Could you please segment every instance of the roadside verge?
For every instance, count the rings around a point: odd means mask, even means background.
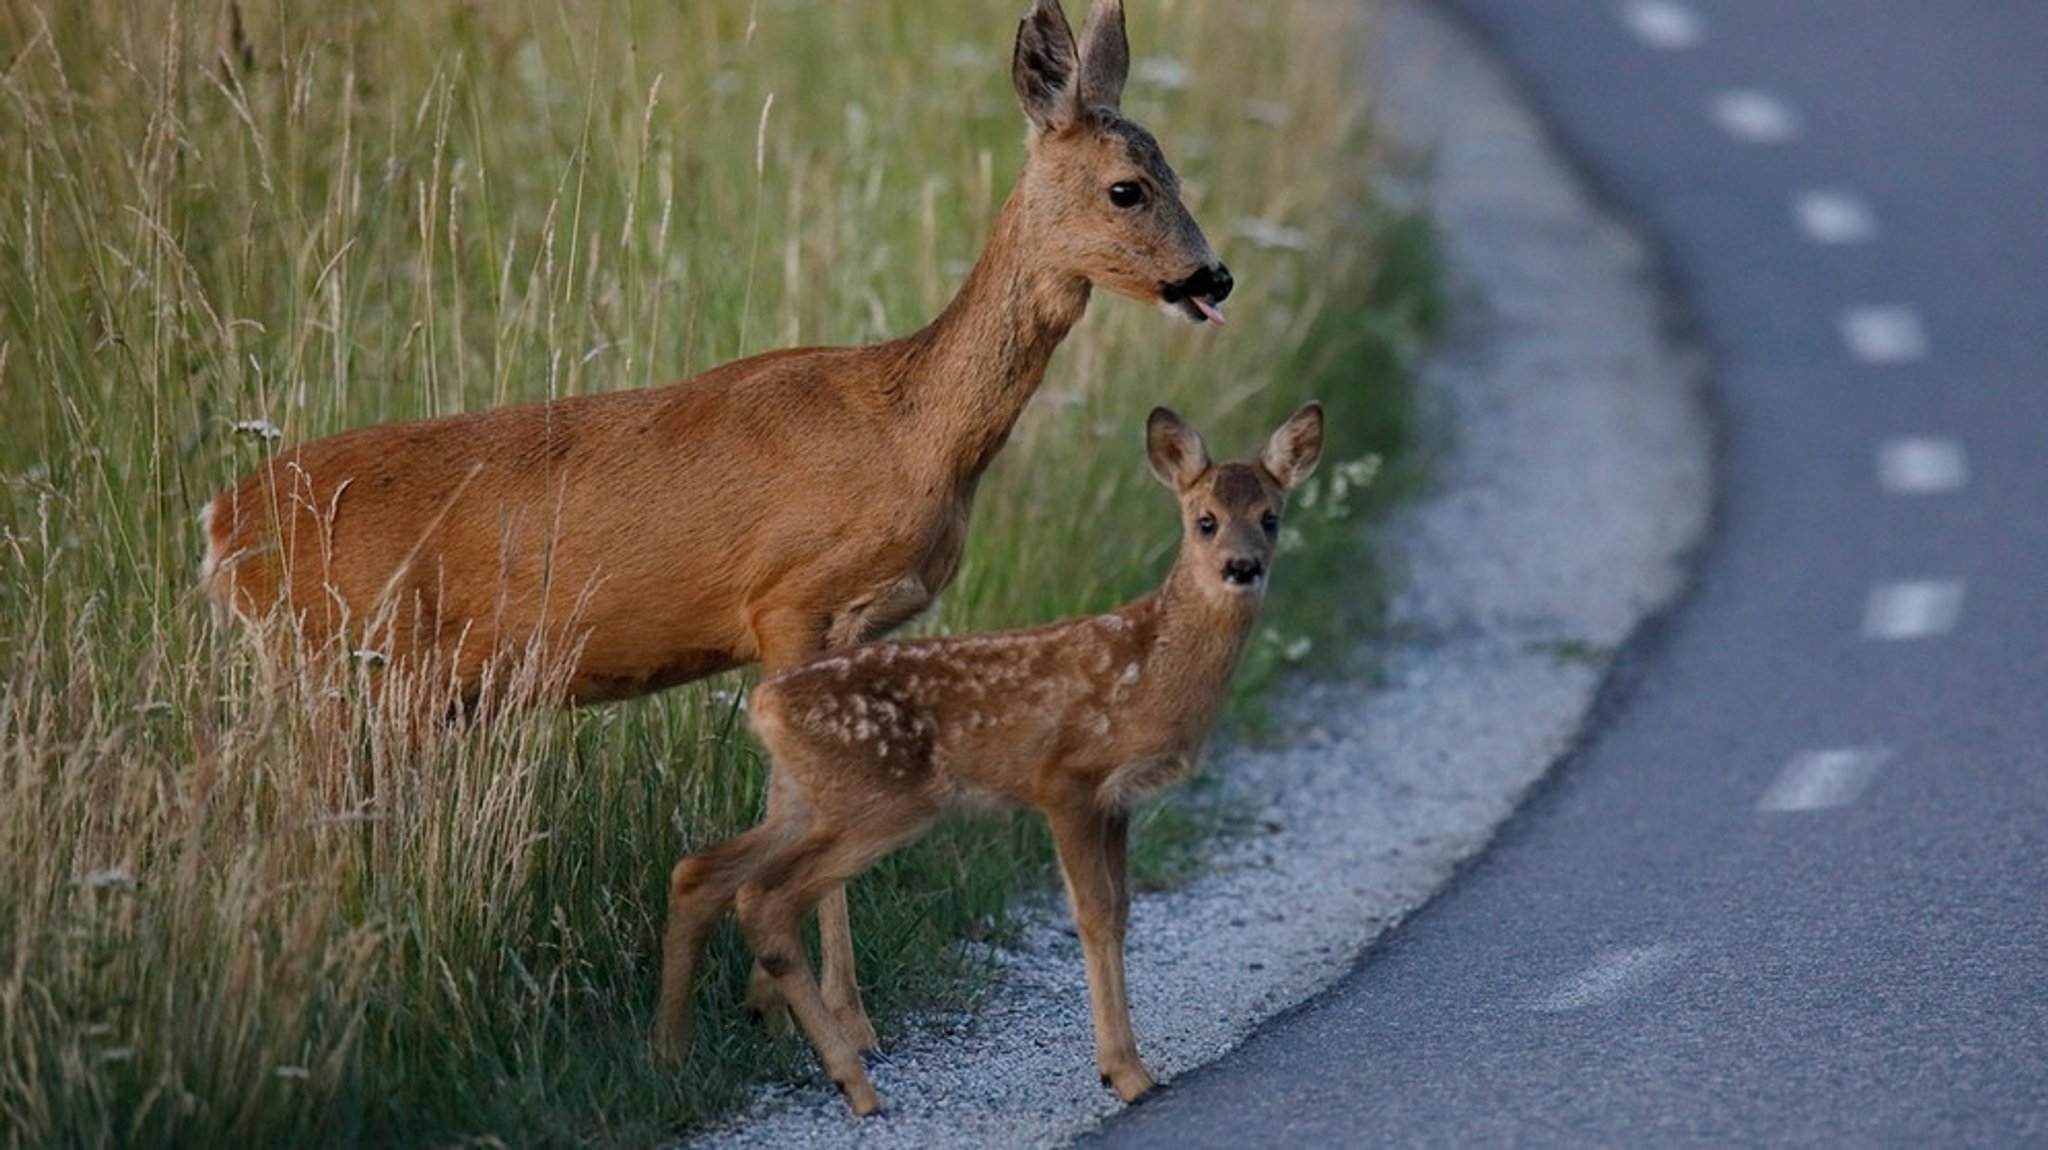
[[[1136,899],[1127,957],[1135,1024],[1146,1062],[1165,1079],[1221,1055],[1265,1018],[1311,995],[1342,973],[1380,933],[1412,911],[1488,840],[1522,795],[1578,738],[1617,649],[1681,587],[1685,557],[1705,528],[1710,498],[1710,441],[1696,391],[1697,367],[1666,342],[1660,300],[1640,245],[1591,203],[1498,70],[1444,19],[1405,1],[1386,6],[1373,71],[1382,123],[1417,161],[1415,186],[1442,232],[1455,315],[1444,343],[1425,365],[1421,387],[1437,465],[1431,493],[1393,523],[1386,552],[1402,566],[1389,639],[1357,654],[1348,677],[1284,689],[1275,728],[1291,736],[1284,749],[1218,748],[1210,763],[1257,830],[1221,844],[1213,867],[1179,891]],[[974,1014],[929,1019],[914,1039],[872,1068],[887,1117],[858,1123],[824,1086],[762,1093],[744,1115],[701,1136],[696,1144],[735,1146],[1015,1146],[1060,1144],[1119,1109],[1097,1084],[1080,951],[1059,906],[1048,903],[1017,945],[995,956],[1005,975]]]

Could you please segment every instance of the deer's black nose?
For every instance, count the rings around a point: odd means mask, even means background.
[[[1234,280],[1227,266],[1219,262],[1211,269],[1205,269],[1197,275],[1207,278],[1208,284],[1206,293],[1215,302],[1220,302],[1229,296],[1234,286]],[[1203,290],[1198,288],[1197,294]]]
[[[1219,302],[1228,297],[1234,285],[1234,280],[1227,267],[1219,262],[1212,266],[1202,268],[1181,281],[1167,285],[1162,293],[1168,302],[1197,297],[1213,302]]]
[[[1255,558],[1232,558],[1224,564],[1222,574],[1226,583],[1242,586],[1248,586],[1256,583],[1263,576],[1263,562]]]
[[[1229,296],[1234,285],[1234,280],[1226,265],[1220,263],[1200,269],[1178,285],[1185,296],[1202,297],[1214,302],[1220,302]]]

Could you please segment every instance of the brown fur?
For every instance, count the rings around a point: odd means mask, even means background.
[[[1013,77],[1031,125],[1027,161],[978,263],[952,303],[922,331],[877,346],[781,350],[735,362],[663,388],[576,397],[346,432],[288,450],[206,507],[205,587],[233,615],[256,621],[284,612],[297,626],[276,628],[314,651],[375,650],[391,667],[433,659],[473,698],[495,661],[541,648],[575,652],[565,695],[586,702],[633,697],[759,660],[772,671],[830,648],[881,635],[919,613],[957,574],[977,482],[1040,383],[1052,352],[1082,315],[1093,285],[1164,304],[1179,285],[1228,276],[1178,197],[1178,181],[1153,144],[1114,108],[1128,58],[1118,0],[1096,0],[1081,54],[1055,0],[1041,0],[1020,28]],[[825,913],[829,979],[851,1020],[863,1029],[840,902]],[[1112,205],[1108,187],[1134,181],[1150,191],[1140,209]]]
[[[948,809],[989,803],[1037,808],[1049,819],[1085,955],[1101,1073],[1124,1101],[1136,1101],[1156,1084],[1137,1056],[1124,989],[1122,950],[1129,896],[1125,865],[1126,811],[1135,800],[1191,774],[1253,623],[1271,563],[1286,491],[1310,474],[1321,450],[1322,410],[1310,404],[1273,434],[1260,460],[1212,466],[1199,437],[1164,408],[1153,412],[1147,448],[1155,472],[1180,494],[1184,531],[1181,555],[1159,590],[1114,612],[1005,633],[870,644],[826,655],[768,678],[751,696],[751,722],[774,761],[767,818],[753,831],[677,863],[673,875],[658,1026],[669,1035],[688,1035],[691,984],[705,932],[735,902],[744,933],[857,1114],[880,1106],[852,1042],[826,1006],[805,962],[796,926],[813,903],[922,831]]]

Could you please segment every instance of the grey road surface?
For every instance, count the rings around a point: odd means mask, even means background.
[[[1713,358],[1724,477],[1717,526],[1686,601],[1624,659],[1595,732],[1449,891],[1374,947],[1335,989],[1268,1025],[1233,1054],[1111,1122],[1100,1140],[1111,1146],[2048,1146],[2048,259],[2048,4],[1909,0],[1458,0],[1445,6],[1506,60],[1585,172],[1663,247],[1673,289]]]

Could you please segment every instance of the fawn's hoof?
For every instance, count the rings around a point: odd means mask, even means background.
[[[1127,1105],[1136,1106],[1160,1097],[1171,1089],[1170,1083],[1164,1082],[1156,1082],[1142,1091],[1132,1100]]]
[[[1141,1070],[1136,1076],[1119,1081],[1107,1072],[1100,1076],[1102,1085],[1113,1090],[1126,1105],[1136,1105],[1152,1098],[1167,1089],[1167,1085],[1152,1078]]]
[[[861,1118],[882,1116],[883,1112],[881,1101],[871,1085],[865,1081],[852,1083],[842,1082],[835,1082],[853,1115]]]

